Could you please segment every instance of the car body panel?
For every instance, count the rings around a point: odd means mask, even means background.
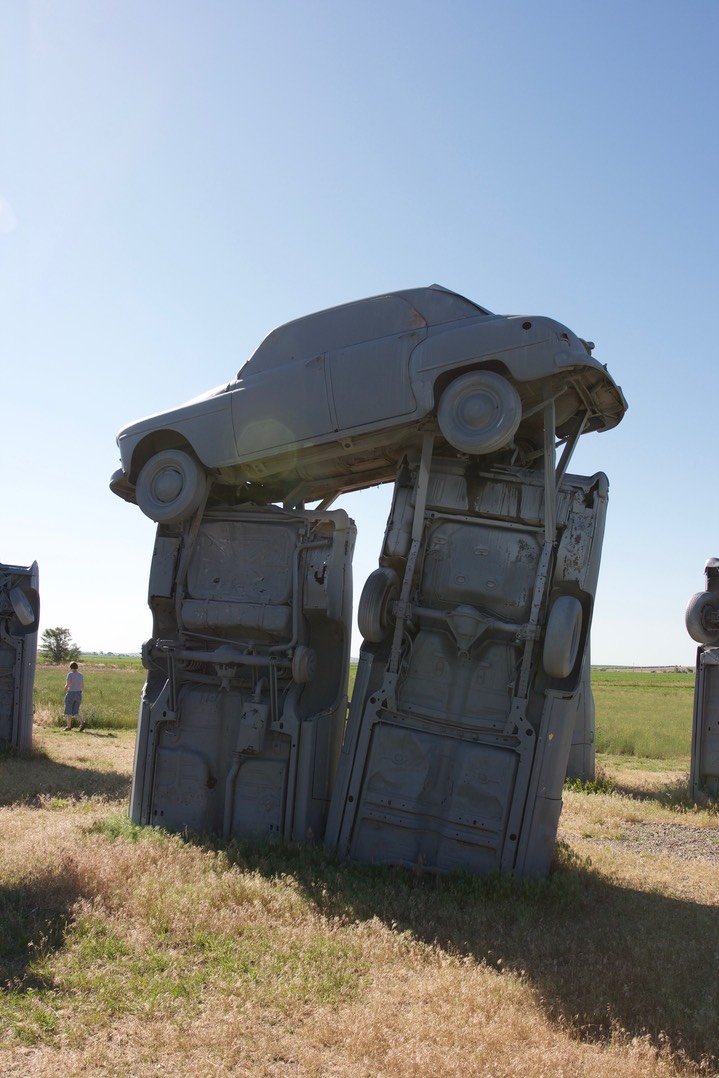
[[[235,462],[251,461],[257,455],[257,446],[267,446],[278,452],[312,443],[332,435],[335,429],[327,386],[326,357],[322,354],[273,368],[272,381],[262,374],[255,376],[250,374],[231,391],[232,411],[235,439]]]

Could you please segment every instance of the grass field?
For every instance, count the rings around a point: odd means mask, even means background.
[[[596,747],[599,752],[664,760],[688,756],[691,750],[691,738],[694,680],[694,672],[655,671],[651,672],[592,670],[592,684],[596,710]]]
[[[193,841],[132,825],[126,819],[141,672],[82,663],[95,721],[87,733],[64,734],[56,714],[65,672],[39,669],[38,693],[46,692],[32,754],[0,756],[0,981],[0,1071],[13,1076],[137,1075],[358,1076],[576,1076],[719,1075],[719,818],[716,807],[696,808],[686,798],[692,675],[596,672],[597,727],[613,751],[599,753],[600,793],[566,790],[553,875],[548,881],[517,883],[508,878],[424,877],[410,872],[344,864],[317,848]],[[104,724],[105,707],[118,726]]]
[[[663,760],[680,760],[690,754],[694,672],[614,670],[596,668],[591,675],[596,708],[597,748],[601,753]],[[91,656],[83,658],[81,665],[85,678],[83,714],[93,728],[114,730],[135,728],[144,673],[138,657]],[[66,671],[64,667],[40,663],[37,668],[35,683],[36,724],[63,727],[63,685]],[[350,680],[350,691],[353,684],[356,667],[353,663]]]
[[[83,657],[80,665],[85,681],[82,715],[94,729],[134,730],[137,722],[141,689],[145,679],[145,672],[138,657],[92,657]],[[65,723],[63,712],[64,686],[67,667],[44,663],[37,663],[34,692],[35,719],[36,725],[62,727]]]

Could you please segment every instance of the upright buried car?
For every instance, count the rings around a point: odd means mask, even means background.
[[[32,742],[33,704],[33,690],[35,674],[39,615],[39,573],[37,562],[28,567],[0,564],[0,740],[22,749],[30,749]]]
[[[591,356],[592,346],[549,317],[498,316],[457,294],[436,285],[376,296],[309,315],[273,330],[232,381],[172,410],[145,418],[122,429],[117,438],[123,467],[112,476],[111,489],[158,523],[175,524],[191,516],[208,498],[226,504],[284,502],[289,508],[320,499],[328,504],[337,494],[392,480],[400,457],[414,446],[419,452],[425,428],[440,434],[444,446],[468,455],[485,455],[514,446],[516,462],[532,461],[542,449],[544,408],[549,398],[554,402],[557,435],[561,440],[588,431],[610,429],[620,421],[627,406],[621,392],[603,366]]]
[[[432,872],[512,870],[519,875],[547,875],[552,856],[574,730],[584,723],[586,703],[585,664],[608,497],[606,475],[555,477],[555,468],[515,468],[506,464],[433,457],[430,444],[420,458],[407,458],[400,466],[378,569],[368,579],[359,602],[358,621],[364,638],[326,831],[326,844],[349,860],[400,865]]]
[[[290,512],[274,506],[208,508],[198,526],[158,525],[149,583],[149,601],[153,616],[153,638],[142,648],[147,675],[140,708],[130,813],[135,823],[162,825],[170,830],[218,831],[226,837],[279,837],[298,840],[322,838],[346,714],[352,596],[351,567],[355,528],[345,512]]]
[[[699,803],[708,797],[719,798],[719,558],[709,558],[705,565],[705,591],[697,593],[690,599],[685,612],[685,622],[689,635],[700,645],[697,650],[690,776],[690,789],[695,800]]]

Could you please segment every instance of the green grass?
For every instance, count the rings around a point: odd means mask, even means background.
[[[596,749],[600,753],[664,760],[688,757],[690,753],[694,686],[694,673],[684,671],[642,672],[630,670],[596,670],[592,671],[592,685],[596,710]]]
[[[592,668],[592,686],[596,711],[596,750],[601,753],[624,758],[635,757],[654,762],[656,769],[661,769],[662,763],[671,761],[677,766],[685,766],[691,751],[691,737],[694,687],[694,672],[679,669],[656,672],[630,669],[612,670]],[[352,664],[350,672],[350,696],[356,673],[356,664]]]
[[[598,767],[596,777],[592,780],[588,780],[579,778],[569,779],[565,780],[565,788],[578,792],[594,794],[611,794],[617,789],[617,782],[612,777],[607,775],[601,768]]]
[[[672,801],[664,777],[635,787],[599,769],[595,782],[572,787],[588,797],[568,793],[570,827],[560,839],[549,880],[515,880],[510,875],[426,877],[410,871],[341,861],[320,846],[185,837],[131,824],[123,807],[131,764],[132,730],[81,738],[46,727],[36,735],[43,751],[0,757],[4,843],[0,892],[0,1066],[27,1061],[27,1073],[150,1074],[162,1069],[181,1078],[198,1073],[412,1075],[601,1073],[630,1078],[718,1073],[719,999],[714,958],[718,940],[716,862],[674,859],[671,848],[639,858],[631,842],[614,837],[629,820],[686,829],[690,840],[708,812],[676,813],[684,795],[678,784]],[[688,758],[693,675],[598,671],[594,677],[599,739],[646,746],[651,756],[602,755],[601,765],[663,771]],[[133,725],[144,672],[137,661],[121,669],[86,662],[87,691],[100,699],[112,683]],[[40,668],[48,693],[61,701],[64,668]],[[610,840],[606,850],[596,841],[589,858],[583,837],[598,832]],[[662,763],[660,733],[674,745]],[[119,777],[126,785],[112,796]]]
[[[626,758],[633,757],[656,761],[685,760],[690,755],[693,699],[694,673],[685,671],[666,671],[655,673],[630,669],[606,670],[595,668],[591,674],[596,710],[596,748],[599,753]],[[146,676],[138,656],[83,656],[80,667],[85,675],[83,714],[92,728],[133,730],[136,726],[141,690]],[[35,683],[35,710],[42,723],[59,727],[64,725],[63,710],[65,667],[40,662],[37,667]],[[358,664],[351,663],[348,690],[351,696]]]
[[[85,681],[81,713],[91,728],[108,729],[134,729],[137,722],[141,691],[145,680],[145,671],[138,657],[83,656],[80,665]],[[64,726],[64,688],[67,666],[39,662],[36,668],[34,694],[36,719],[47,725]]]

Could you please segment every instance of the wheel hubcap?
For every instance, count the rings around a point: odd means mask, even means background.
[[[182,489],[182,476],[177,470],[168,468],[160,472],[155,478],[153,485],[153,493],[156,499],[164,504],[174,501],[179,495]]]
[[[480,431],[489,428],[496,422],[498,415],[498,404],[496,398],[488,393],[473,393],[463,402],[461,410],[461,418],[464,425],[474,431]]]

